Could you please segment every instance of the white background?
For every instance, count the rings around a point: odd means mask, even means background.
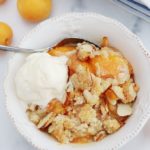
[[[141,38],[147,49],[150,49],[150,25],[141,19],[125,11],[113,4],[108,0],[53,0],[53,8],[51,17],[64,14],[69,12],[84,11],[96,12],[116,19],[123,23],[126,26]],[[3,88],[3,81],[6,74],[7,64],[9,57],[6,53],[0,55],[0,150],[36,150],[19,134],[9,118],[5,108],[5,98]],[[28,33],[33,27],[37,25],[36,23],[30,23],[22,19],[18,13],[16,5],[16,0],[7,0],[7,2],[0,6],[0,21],[6,22],[12,27],[14,35],[13,41],[12,45],[17,45],[24,35]],[[150,150],[150,120],[145,126],[138,136],[131,141],[120,150],[130,150],[134,149],[139,150]]]

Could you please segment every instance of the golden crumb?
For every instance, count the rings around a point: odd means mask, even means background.
[[[110,134],[114,132],[120,128],[120,126],[119,122],[115,119],[108,119],[104,120],[103,124],[104,128],[107,132],[108,133]]]
[[[96,117],[96,111],[88,104],[84,104],[86,105],[82,106],[80,111],[78,115],[82,123],[83,122],[89,123],[92,122]]]
[[[71,76],[70,78],[73,85],[76,89],[82,90],[87,89],[88,91],[91,87],[92,83],[91,75],[89,71],[90,70],[88,70],[84,67],[80,65],[77,67],[76,73]]]

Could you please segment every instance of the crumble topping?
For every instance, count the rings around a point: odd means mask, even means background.
[[[120,124],[116,119],[110,118],[105,120],[104,120],[103,124],[104,128],[108,134],[110,134],[114,132],[120,128]]]
[[[64,103],[57,99],[56,98],[51,100],[50,101],[46,108],[44,108],[38,105],[29,105],[27,111],[29,119],[41,130],[47,133],[52,136],[61,143],[86,143],[94,141],[98,141],[115,132],[121,128],[125,123],[127,119],[132,113],[132,105],[136,98],[139,87],[135,82],[133,76],[133,69],[130,63],[123,57],[121,53],[116,50],[112,48],[108,47],[108,40],[105,36],[102,43],[103,47],[99,48],[87,42],[79,43],[76,47],[72,47],[74,53],[70,54],[66,47],[62,49],[64,50],[61,52],[59,47],[57,53],[57,48],[49,53],[56,56],[65,55],[69,53],[68,58],[68,63],[67,63],[69,71],[68,75],[69,75],[66,91],[66,98]]]

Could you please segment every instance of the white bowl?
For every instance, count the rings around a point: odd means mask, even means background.
[[[14,79],[17,69],[23,64],[24,60],[27,55],[18,53],[13,56],[9,62],[8,74],[6,78],[5,84],[6,102],[7,109],[11,118],[20,133],[33,145],[38,148],[44,150],[49,150],[53,149],[60,150],[92,150],[117,149],[126,143],[138,134],[148,119],[150,115],[150,97],[149,93],[150,85],[150,56],[148,52],[144,47],[139,38],[132,33],[125,27],[120,23],[116,21],[98,14],[90,13],[74,13],[63,16],[52,18],[41,23],[26,36],[22,41],[19,46],[27,48],[40,48],[48,46],[55,43],[61,39],[68,37],[78,37],[86,39],[95,43],[99,44],[100,39],[104,36],[108,36],[110,40],[110,44],[115,47],[118,48],[131,63],[133,66],[136,80],[140,87],[140,90],[136,102],[135,102],[133,115],[129,118],[126,124],[119,131],[114,134],[109,136],[103,140],[95,143],[85,144],[82,145],[78,144],[77,145],[71,144],[66,145],[60,144],[54,140],[44,133],[40,132],[28,119],[25,112],[25,109],[19,100],[16,96],[14,84]]]

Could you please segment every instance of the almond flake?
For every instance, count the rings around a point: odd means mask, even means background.
[[[125,97],[123,93],[123,89],[121,87],[117,86],[112,86],[112,89],[116,95],[117,95],[119,99],[125,99]]]
[[[91,94],[92,93],[87,90],[84,90],[83,94],[88,104],[92,105],[92,106],[97,104],[99,100],[99,96]]]
[[[118,104],[117,110],[117,114],[120,116],[128,116],[132,114],[132,109],[130,105],[128,104]]]

